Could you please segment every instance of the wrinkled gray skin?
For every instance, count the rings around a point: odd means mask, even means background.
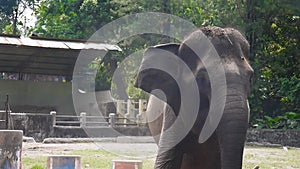
[[[156,96],[151,96],[148,107],[148,116],[150,117],[149,128],[157,143],[170,141],[167,137],[162,137],[165,130],[171,126],[179,112],[180,106],[180,92],[178,86],[174,80],[165,73],[155,69],[142,70],[143,66],[147,65],[149,61],[155,59],[155,57],[162,57],[156,49],[162,49],[174,53],[178,58],[183,60],[189,67],[194,74],[199,88],[200,100],[199,112],[195,123],[189,133],[173,148],[165,152],[159,152],[155,164],[154,169],[242,169],[243,150],[249,118],[249,108],[247,98],[249,93],[251,80],[253,72],[248,60],[249,52],[249,45],[245,38],[236,30],[231,28],[224,29],[216,27],[205,27],[200,29],[209,39],[214,46],[220,57],[225,70],[227,89],[226,102],[224,112],[220,122],[213,134],[207,141],[201,144],[198,143],[199,134],[203,126],[209,110],[211,94],[210,80],[205,67],[201,61],[190,48],[185,45],[186,42],[198,43],[197,39],[192,35],[188,36],[182,44],[167,44],[149,48],[144,54],[144,59],[137,77],[136,86],[147,92],[154,94]],[[157,98],[164,100],[168,104],[165,104]]]

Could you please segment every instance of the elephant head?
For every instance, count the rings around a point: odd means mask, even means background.
[[[190,34],[181,44],[166,44],[148,48],[145,52],[144,56],[136,82],[136,86],[147,92],[151,93],[166,103],[164,107],[160,104],[162,114],[158,115],[156,119],[149,123],[149,127],[153,135],[159,135],[156,137],[157,143],[163,142],[167,144],[172,142],[172,134],[164,136],[164,132],[178,119],[183,100],[182,84],[188,85],[194,81],[199,89],[194,92],[200,97],[194,99],[200,102],[196,105],[190,97],[192,104],[186,106],[197,106],[198,111],[191,128],[182,140],[172,148],[165,152],[159,153],[156,161],[155,168],[170,168],[174,169],[193,168],[213,168],[232,169],[241,168],[243,154],[243,150],[249,118],[249,107],[247,99],[249,93],[253,71],[249,63],[249,45],[247,41],[239,31],[231,28],[207,27],[203,27]],[[197,139],[206,126],[207,121],[213,121],[217,119],[209,117],[210,110],[217,106],[211,97],[216,96],[225,99],[220,118],[209,139],[203,143],[199,143]],[[215,92],[217,86],[213,82],[212,77],[223,81],[216,84],[219,89],[223,88],[225,92]],[[222,72],[224,79],[215,70],[222,66]],[[219,55],[217,60],[212,59],[213,50]],[[202,159],[212,159],[204,164],[197,164]],[[206,147],[213,147],[215,153],[208,153]],[[189,112],[183,112],[183,116],[190,116]],[[213,48],[203,42],[208,40]],[[189,71],[184,71],[184,66],[188,67]],[[157,113],[150,110],[147,113]],[[173,135],[178,135],[174,130]],[[150,99],[150,105],[154,106]]]

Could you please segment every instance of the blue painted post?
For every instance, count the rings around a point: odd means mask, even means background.
[[[54,155],[52,156],[48,156],[47,165],[47,169],[81,169],[81,157],[76,155]]]

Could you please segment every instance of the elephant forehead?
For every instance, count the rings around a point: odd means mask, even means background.
[[[167,73],[171,75],[178,75],[179,71],[180,64],[182,64],[179,59],[178,56],[173,53],[169,52],[165,50],[154,48],[149,48],[149,49],[145,51],[143,60],[139,71],[143,71],[147,69],[157,69]]]
[[[232,73],[236,73],[236,74],[240,75],[240,71],[238,65],[237,66],[236,62],[232,61],[230,62],[226,62],[224,65],[225,71],[228,71]]]

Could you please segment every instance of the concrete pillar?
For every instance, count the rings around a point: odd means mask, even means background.
[[[120,119],[121,117],[121,119],[118,120],[118,123],[126,123],[126,120],[122,118],[126,118],[125,117],[126,115],[126,102],[123,100],[117,100],[117,111],[116,109],[117,113],[117,115]],[[124,126],[126,126],[125,124]]]
[[[139,124],[145,124],[146,122],[146,115],[145,113],[147,109],[147,100],[140,99],[139,102],[139,114],[137,115],[138,123]]]
[[[76,155],[52,155],[54,156],[49,156],[47,162],[47,169],[81,169],[81,157]]]
[[[117,100],[117,110],[116,110],[118,115],[122,117],[124,117],[124,116],[126,112],[125,111],[125,107],[124,100]]]
[[[52,116],[52,124],[54,128],[56,125],[56,111],[51,111],[50,113]]]
[[[109,124],[110,127],[115,127],[116,119],[116,114],[112,113],[110,113],[109,116],[109,122],[110,126]]]
[[[130,100],[130,98],[127,102],[127,114],[126,115],[130,118],[134,118],[135,116],[135,101],[134,100]]]
[[[138,160],[113,160],[112,167],[112,169],[142,169],[142,161]]]
[[[126,123],[130,123],[135,122],[136,115],[135,102],[136,101],[132,100],[128,99],[127,104],[127,112],[125,116],[126,120],[125,124]]]
[[[86,112],[82,112],[80,115],[81,119],[80,117],[80,127],[86,127]]]
[[[21,159],[22,145],[23,135],[23,131],[19,130],[0,130],[0,168],[3,169],[21,169]]]

